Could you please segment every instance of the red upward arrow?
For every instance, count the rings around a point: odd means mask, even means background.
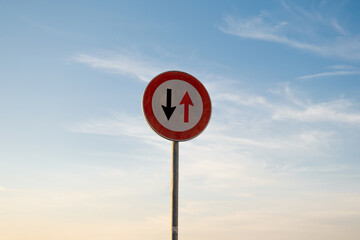
[[[184,122],[189,122],[189,105],[195,106],[194,105],[188,93],[189,92],[186,92],[180,103],[180,105],[184,104]]]

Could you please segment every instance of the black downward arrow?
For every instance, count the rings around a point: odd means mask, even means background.
[[[167,97],[166,106],[162,105],[163,110],[168,120],[170,120],[171,117],[176,107],[171,107],[172,93],[172,89],[167,89]]]

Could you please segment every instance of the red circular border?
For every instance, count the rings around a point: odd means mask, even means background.
[[[168,71],[158,75],[149,83],[144,92],[142,106],[143,104],[143,111],[145,118],[154,131],[164,138],[175,141],[185,141],[194,138],[200,134],[206,127],[210,119],[211,113],[211,101],[208,92],[199,80],[187,73],[178,71]],[[203,112],[201,117],[198,123],[192,128],[188,130],[184,131],[174,131],[164,127],[156,118],[153,111],[152,106],[152,101],[153,95],[156,89],[163,83],[170,80],[181,80],[186,82],[192,85],[197,90],[200,95],[203,102]]]

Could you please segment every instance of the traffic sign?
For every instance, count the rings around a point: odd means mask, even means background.
[[[211,113],[211,101],[208,92],[199,80],[187,73],[178,71],[170,71],[159,74],[151,81],[146,88],[143,97],[143,112],[148,123],[156,133],[167,139],[175,141],[184,141],[189,140],[199,135],[206,127],[210,119]]]

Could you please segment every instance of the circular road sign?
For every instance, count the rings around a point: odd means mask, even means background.
[[[184,141],[192,139],[201,133],[206,127],[210,119],[211,113],[211,101],[208,92],[199,80],[187,73],[178,71],[170,71],[159,74],[151,81],[146,88],[143,97],[143,112],[148,123],[156,133],[165,138],[174,141]]]

